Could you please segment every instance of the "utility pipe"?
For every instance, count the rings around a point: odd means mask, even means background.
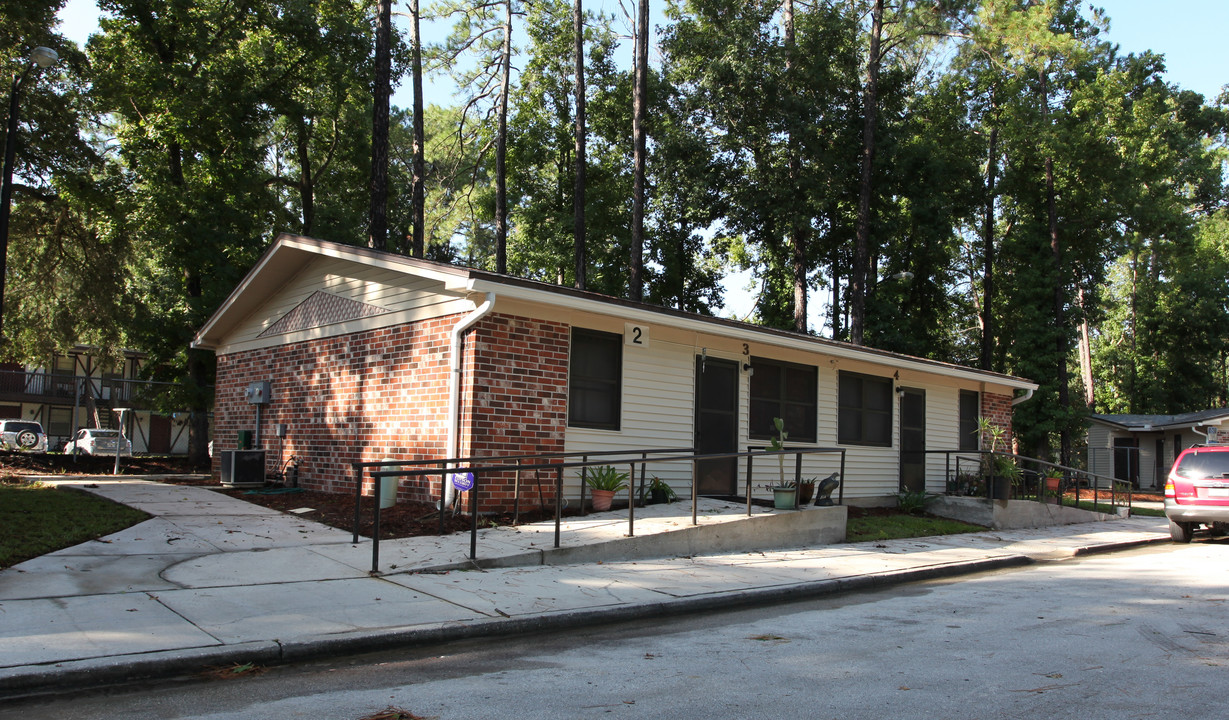
[[[450,336],[450,361],[451,369],[449,387],[449,409],[447,450],[449,459],[460,457],[460,440],[459,436],[460,414],[460,384],[462,368],[461,343],[463,333],[493,310],[496,299],[495,292],[487,292],[485,301],[474,310],[463,318],[452,328]],[[455,490],[449,478],[443,478],[445,486],[444,508],[454,502]]]
[[[1013,407],[1029,400],[1033,397],[1034,391],[1033,389],[1026,389],[1025,394],[1012,400],[1011,404]]]

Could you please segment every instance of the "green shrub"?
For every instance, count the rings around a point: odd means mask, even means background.
[[[586,484],[592,489],[618,492],[627,489],[628,474],[621,472],[611,466],[601,466],[588,469],[585,479]]]

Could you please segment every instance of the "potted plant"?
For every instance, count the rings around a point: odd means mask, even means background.
[[[811,502],[813,497],[816,485],[816,478],[812,477],[804,480],[799,483],[797,489],[799,506],[804,506]]]
[[[796,509],[798,505],[797,500],[797,487],[793,481],[786,482],[784,474],[784,455],[778,455],[779,477],[777,484],[764,487],[774,493],[774,507],[778,509]],[[777,436],[770,439],[770,451],[784,451],[784,442],[788,436],[782,418],[774,417],[773,423],[777,431]]]
[[[1051,467],[1046,469],[1043,479],[1043,489],[1045,501],[1051,503],[1060,503],[1061,493],[1060,489],[1063,478],[1063,473],[1059,468]]]
[[[1010,500],[1011,488],[1017,485],[1022,479],[1023,475],[1021,470],[1013,458],[1001,456],[993,456],[992,469],[992,482],[991,487],[993,499],[1000,500]]]
[[[656,476],[653,476],[648,486],[651,502],[655,504],[662,503],[669,503],[673,502],[677,499],[677,495],[670,485]]]
[[[793,481],[783,482],[780,484],[769,485],[763,486],[767,489],[772,491],[774,496],[774,508],[779,509],[796,509],[797,505],[797,487]]]
[[[1005,428],[997,425],[983,417],[978,419],[978,425],[980,433],[991,436],[991,454],[983,457],[983,473],[989,477],[991,494],[992,499],[1005,500],[1010,499],[1011,487],[1019,482],[1022,478],[1022,472],[1013,458],[999,454],[999,447],[1006,433]]]
[[[619,491],[627,489],[627,483],[628,475],[611,466],[601,466],[594,468],[590,468],[585,476],[585,481],[591,490],[592,500],[592,509],[597,512],[609,510],[614,496]]]

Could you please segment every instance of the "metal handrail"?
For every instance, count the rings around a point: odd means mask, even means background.
[[[398,471],[371,472],[375,502],[373,522],[373,551],[372,572],[378,572],[378,558],[381,484],[385,477],[413,477],[439,474],[441,479],[438,534],[443,534],[447,476],[459,470],[473,470],[472,466],[466,464],[479,461],[496,462],[516,462],[514,466],[498,465],[482,470],[500,472],[516,469],[514,510],[519,521],[519,482],[522,469],[538,469],[544,467],[554,467],[554,463],[524,467],[521,461],[531,459],[576,457],[601,456],[607,459],[613,456],[640,454],[642,460],[653,453],[691,453],[693,448],[654,449],[559,453],[544,453],[498,456],[472,456],[457,458],[429,459],[406,461],[371,461],[351,463],[355,476],[355,510],[352,542],[358,543],[361,517],[362,470],[377,467],[400,467]],[[471,558],[476,557],[477,505],[477,482],[471,500]],[[559,523],[562,507],[559,501],[562,493],[561,483],[556,493],[556,547],[558,547]],[[406,465],[427,465],[437,468],[405,471]],[[582,507],[584,485],[582,477]],[[588,463],[586,467],[596,464]]]
[[[440,459],[425,459],[406,461],[397,460],[356,462],[351,464],[356,473],[354,542],[358,542],[359,508],[361,497],[361,470],[369,468],[414,465],[446,466],[479,461],[503,461],[516,462],[519,466],[523,460],[539,458],[596,457],[608,457],[640,454],[643,459],[649,454],[670,453],[694,453],[694,447],[679,448],[599,451],[579,451],[567,453],[543,453],[491,456],[474,456]],[[513,500],[514,525],[519,523],[519,513],[521,468],[518,467],[514,481]],[[582,475],[581,491],[581,505],[583,509],[585,480]],[[544,508],[539,487],[540,508]],[[643,495],[643,476],[641,494]]]
[[[419,477],[439,474],[441,481],[439,506],[440,512],[441,535],[448,477],[460,471],[474,474],[474,483],[470,491],[470,509],[471,523],[470,560],[476,560],[477,522],[481,483],[480,476],[485,474],[523,470],[553,470],[555,474],[555,525],[554,548],[561,546],[561,521],[563,505],[563,474],[565,470],[591,467],[610,463],[609,457],[615,455],[646,454],[651,451],[636,450],[632,451],[609,451],[590,455],[605,455],[602,460],[584,460],[580,462],[550,462],[525,465],[518,462],[508,463],[509,459],[516,461],[516,456],[493,459],[506,463],[488,466],[461,465],[456,462],[429,461],[420,464],[441,465],[437,468],[406,470],[379,470],[370,473],[374,483],[375,497],[379,498],[382,481],[386,478]],[[796,472],[800,472],[802,455],[837,452],[841,455],[842,491],[844,486],[845,452],[843,448],[797,448],[781,451],[739,452],[699,454],[689,453],[650,458],[654,462],[692,462],[692,525],[698,525],[698,479],[697,464],[699,461],[746,457],[750,466],[751,458],[790,455],[796,456]],[[372,574],[378,573],[379,521],[380,509],[377,501],[373,529]],[[365,468],[412,464],[404,462],[381,461],[372,463],[353,463],[358,475],[355,482],[361,486],[361,471]],[[629,477],[633,477],[637,462],[644,468],[650,457],[622,459],[632,468]],[[634,536],[634,499],[629,498],[629,536]],[[356,521],[353,542],[358,543],[358,510],[356,505]],[[523,459],[537,457],[555,457],[549,453],[519,457]],[[748,516],[752,510],[748,501]],[[568,456],[583,455],[569,452]]]
[[[837,504],[842,506],[845,483],[845,448],[827,448],[819,446],[794,446],[786,446],[776,454],[788,454],[793,449],[806,449],[811,451],[828,453],[835,452],[840,453],[841,457],[839,475],[840,481],[837,487]],[[749,456],[747,464],[746,489],[748,516],[751,512],[752,460]],[[794,483],[797,488],[801,483],[801,455],[796,457],[794,472]],[[770,446],[748,446],[748,451],[755,451],[768,450]]]
[[[984,450],[924,450],[915,452],[927,454],[940,453],[946,454],[946,480],[950,480],[953,476],[951,472],[951,455],[971,455],[984,456],[1009,458],[1018,463],[1027,463],[1043,468],[1052,468],[1063,472],[1063,483],[1074,481],[1075,504],[1080,502],[1080,478],[1092,479],[1091,485],[1094,505],[1100,503],[1100,483],[1104,482],[1109,488],[1111,506],[1118,507],[1118,495],[1125,495],[1127,509],[1132,506],[1131,482],[1052,462],[1018,454]],[[1036,498],[1038,502],[1045,502],[1044,489],[1039,486]],[[1030,468],[1021,468],[1025,472],[1038,472]],[[959,473],[959,457],[957,457],[957,473]],[[1062,496],[1060,487],[1059,503],[1061,504]],[[987,496],[991,492],[987,486]]]

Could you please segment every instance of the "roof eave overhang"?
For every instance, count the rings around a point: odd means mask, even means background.
[[[1215,416],[1199,419],[1195,418],[1177,419],[1163,423],[1135,424],[1117,422],[1104,417],[1093,416],[1093,420],[1125,431],[1137,433],[1164,432],[1175,430],[1186,430],[1196,426],[1219,426],[1229,419],[1229,414]]]
[[[718,318],[711,318],[565,288],[463,268],[283,232],[193,338],[192,347],[213,350],[223,346],[227,333],[258,309],[262,301],[292,280],[308,263],[322,257],[352,262],[440,281],[443,291],[461,297],[479,293],[550,306],[564,305],[579,311],[735,338],[809,352],[818,352],[835,358],[875,362],[901,369],[942,375],[972,382],[993,384],[1024,391],[1039,389],[1037,384],[1021,378],[814,337]]]
[[[268,294],[290,282],[301,269],[318,258],[329,258],[359,263],[366,266],[397,271],[440,281],[446,290],[464,295],[470,282],[469,273],[466,269],[440,265],[398,255],[291,234],[285,233],[279,235],[253,267],[196,334],[191,344],[193,348],[212,350],[221,347],[226,333],[258,308]],[[254,292],[252,288],[262,288],[265,292]]]
[[[900,369],[939,374],[965,380],[996,384],[1020,390],[1036,390],[1040,386],[1025,379],[934,361],[818,338],[803,337],[795,334],[768,328],[761,328],[733,321],[689,315],[678,315],[633,303],[613,303],[603,298],[587,297],[579,293],[563,295],[556,291],[500,282],[496,280],[473,278],[467,286],[473,292],[493,292],[502,297],[543,304],[558,304],[562,301],[575,310],[619,317],[626,320],[668,325],[685,330],[730,336],[740,339],[810,352],[816,352],[842,359],[878,362]]]

